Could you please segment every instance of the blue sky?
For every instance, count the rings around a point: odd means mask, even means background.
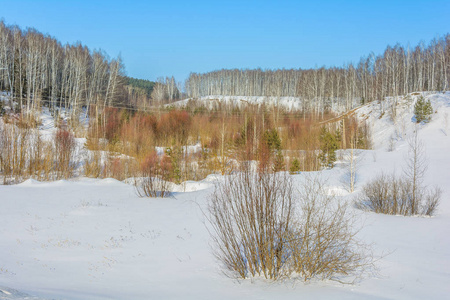
[[[22,28],[31,27],[55,37],[63,43],[72,43],[80,41],[91,49],[103,49],[112,57],[121,54],[128,76],[153,80],[161,76],[175,76],[178,81],[185,80],[190,72],[204,72],[225,68],[311,68],[323,66],[340,66],[346,63],[355,62],[372,52],[379,55],[388,44],[415,45],[422,40],[426,42],[450,32],[450,1],[394,1],[244,1],[126,1],[122,0],[96,1],[40,1],[0,0],[0,16],[8,25],[17,25]]]

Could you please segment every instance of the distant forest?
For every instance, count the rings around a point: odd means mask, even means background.
[[[398,44],[393,47],[388,46],[382,55],[378,55],[372,53],[365,57],[361,58],[357,64],[350,63],[340,67],[309,69],[284,69],[280,70],[244,69],[221,70],[205,73],[191,73],[185,84],[187,95],[194,98],[211,95],[246,96],[300,97],[303,101],[304,110],[312,111],[316,110],[321,111],[328,109],[333,103],[350,110],[354,104],[383,99],[387,96],[396,96],[415,91],[440,91],[447,90],[450,85],[450,35],[448,34],[438,39],[433,39],[428,45],[421,43],[413,48],[406,48]]]
[[[22,29],[17,26],[8,26],[0,20],[0,90],[10,92],[17,105],[16,110],[24,108],[31,110],[47,104],[51,109],[62,106],[71,108],[74,114],[82,107],[89,108],[93,106],[105,108],[110,106],[140,109],[145,109],[154,104],[152,98],[156,101],[162,102],[167,99],[174,100],[179,93],[175,85],[173,77],[157,83],[147,80],[133,78],[125,76],[125,68],[120,57],[110,58],[103,50],[91,50],[86,46],[80,43],[63,45],[57,40],[49,35],[41,33],[33,28]],[[155,90],[158,97],[151,96]]]
[[[155,82],[125,76],[125,69],[120,57],[111,58],[102,50],[91,50],[80,43],[63,45],[53,37],[43,34],[32,28],[23,30],[16,26],[8,26],[0,21],[0,90],[9,91],[18,105],[17,109],[25,108],[29,110],[44,104],[53,109],[59,106],[70,107],[74,112],[79,111],[81,107],[106,107],[111,106],[142,110],[153,109],[157,106],[175,101],[184,97],[197,98],[210,95],[245,96],[299,97],[302,101],[302,111],[307,112],[322,113],[335,106],[341,110],[350,109],[360,104],[375,100],[381,100],[387,96],[396,96],[415,91],[446,91],[450,85],[450,38],[449,34],[425,44],[421,43],[413,48],[405,47],[400,45],[390,46],[380,55],[370,54],[355,64],[350,63],[340,67],[309,69],[283,69],[279,70],[245,69],[219,70],[206,73],[191,73],[183,85],[173,77],[161,77]]]
[[[131,77],[126,77],[126,84],[131,86],[134,87],[139,88],[145,91],[146,91],[148,97],[150,97],[153,91],[154,87],[156,83],[152,81],[143,79],[139,79]]]

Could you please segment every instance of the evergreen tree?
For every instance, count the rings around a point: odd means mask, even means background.
[[[281,150],[281,140],[276,129],[270,129],[272,130],[267,130],[264,134],[263,138],[266,143],[268,147],[271,151],[277,151]]]
[[[283,155],[281,150],[278,150],[276,155],[273,167],[273,171],[275,172],[284,171],[285,169],[285,164]]]
[[[300,170],[300,162],[297,158],[293,158],[295,159],[293,160],[289,170],[290,174],[295,174],[299,172]]]
[[[417,124],[418,123],[425,122],[425,123],[430,121],[433,110],[430,100],[426,101],[425,100],[423,96],[421,96],[416,102],[415,106],[414,107],[414,111]]]
[[[328,168],[332,168],[333,167],[336,160],[336,154],[335,152],[338,148],[338,143],[335,136],[331,133],[324,127],[322,127],[321,132],[319,137],[321,154],[319,155],[319,159],[320,159],[323,166]]]
[[[181,147],[175,146],[171,147],[169,147],[165,150],[166,154],[170,159],[171,169],[170,179],[174,181],[174,182],[178,184],[181,183],[182,176],[181,173],[181,161],[182,151]]]

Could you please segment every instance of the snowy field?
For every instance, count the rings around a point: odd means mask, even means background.
[[[203,213],[215,182],[222,177],[211,176],[200,182],[188,182],[176,192],[172,198],[160,199],[139,198],[131,185],[111,179],[102,180],[81,178],[75,180],[44,183],[30,180],[18,185],[0,186],[0,299],[448,299],[450,294],[450,123],[450,93],[442,94],[426,93],[436,111],[430,124],[418,125],[420,139],[425,143],[429,165],[424,184],[441,186],[443,193],[436,217],[411,217],[379,215],[353,209],[364,226],[357,237],[372,246],[377,259],[378,271],[363,278],[351,286],[331,281],[312,281],[307,283],[291,280],[275,283],[260,279],[237,280],[226,277],[220,265],[211,254],[210,239]],[[347,171],[346,162],[338,162],[334,169],[321,172],[320,176],[325,179],[328,190],[351,202],[365,183],[381,172],[402,172],[408,150],[406,139],[413,133],[413,102],[416,96],[400,100],[395,123],[388,112],[382,114],[380,104],[372,103],[358,111],[359,117],[367,119],[371,124],[375,150],[361,151],[355,193],[349,194],[344,181]],[[294,175],[294,180],[298,185],[304,178],[304,174]]]

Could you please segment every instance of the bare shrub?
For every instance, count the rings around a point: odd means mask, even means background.
[[[434,215],[440,202],[440,199],[442,194],[442,190],[438,187],[433,187],[435,188],[431,191],[427,191],[427,193],[425,197],[424,205],[422,209],[423,214],[430,216]]]
[[[31,130],[27,128],[19,128],[10,124],[5,124],[0,127],[0,144],[1,148],[0,157],[0,170],[3,176],[3,183],[7,184],[21,181],[24,175],[28,159],[27,155],[29,147],[29,138]]]
[[[42,138],[38,130],[34,130],[29,137],[29,144],[27,156],[28,158],[28,164],[27,175],[40,181],[46,181],[51,180],[54,172],[54,168],[55,152],[51,141],[47,141]]]
[[[393,174],[389,176],[382,174],[371,181],[363,188],[363,193],[356,201],[356,206],[361,209],[372,211],[378,213],[410,216],[411,215],[426,215],[430,216],[434,215],[440,202],[441,190],[437,187],[431,192],[423,183],[428,166],[427,159],[425,153],[425,146],[418,136],[417,127],[412,136],[408,138],[408,155],[406,158],[406,168],[403,168],[403,177],[397,177]]]
[[[139,173],[139,168],[138,163],[135,158],[123,155],[119,155],[115,152],[108,152],[106,159],[104,164],[102,178],[113,178],[121,181],[129,178],[137,176]]]
[[[339,201],[333,195],[329,195],[325,189],[323,182],[316,177],[307,177],[299,192],[300,198],[300,207],[299,218],[295,221],[290,242],[290,250],[292,261],[292,267],[295,273],[299,274],[305,281],[314,278],[339,280],[338,275],[357,275],[371,264],[372,257],[368,251],[368,247],[356,239],[355,217],[347,211],[348,205]]]
[[[87,135],[87,131],[83,123],[81,122],[78,114],[73,114],[72,117],[67,120],[68,125],[73,132],[74,136],[79,137],[86,137]]]
[[[165,156],[160,159],[155,152],[147,156],[141,165],[141,170],[139,178],[135,178],[134,184],[136,192],[140,197],[169,197],[171,193],[170,188],[171,183],[168,181],[170,177],[171,171],[171,166],[169,158]]]
[[[63,129],[59,129],[56,133],[54,138],[55,156],[55,169],[58,178],[64,178],[66,179],[72,176],[76,166],[73,161],[75,154],[76,143],[73,135],[70,131]]]
[[[216,256],[230,271],[235,272],[242,278],[258,276],[262,276],[266,278],[275,279],[289,275],[289,269],[285,268],[286,260],[284,256],[288,253],[288,239],[290,235],[291,220],[294,216],[294,193],[291,179],[284,173],[274,173],[252,172],[247,168],[242,172],[226,177],[223,183],[218,184],[210,199],[209,208],[211,223],[216,233],[213,237],[216,247]]]
[[[0,127],[0,173],[3,177],[3,184],[17,183],[28,178],[33,178],[39,180],[51,180],[59,177],[63,177],[59,171],[62,167],[55,158],[56,148],[52,141],[47,141],[42,138],[38,130],[26,127],[22,128],[11,124],[6,124]]]
[[[281,278],[298,277],[308,280],[312,278],[325,279],[337,279],[337,275],[350,275],[363,270],[371,261],[371,256],[364,252],[366,248],[355,239],[354,218],[347,213],[347,207],[326,194],[322,183],[316,179],[307,180],[298,194],[294,189],[291,177],[286,173],[253,172],[248,169],[225,178],[223,182],[218,183],[210,198],[209,207],[209,219],[213,228],[214,254],[231,274],[241,278],[263,276],[268,279],[276,280]]]
[[[91,151],[86,157],[84,163],[84,173],[86,177],[89,177],[98,178],[102,176],[104,169],[104,165],[102,162],[101,152],[99,151]]]
[[[409,193],[410,185],[407,181],[396,177],[392,175],[381,174],[363,187],[363,195],[356,201],[356,207],[360,209],[372,211],[378,213],[407,215],[411,212],[407,209],[410,205]]]
[[[368,183],[363,188],[362,195],[356,200],[355,205],[357,208],[378,213],[409,216],[412,215],[426,215],[431,216],[435,213],[441,197],[441,191],[438,187],[432,191],[428,191],[425,187],[421,186],[415,189],[412,183],[409,179],[390,175],[381,174]]]

